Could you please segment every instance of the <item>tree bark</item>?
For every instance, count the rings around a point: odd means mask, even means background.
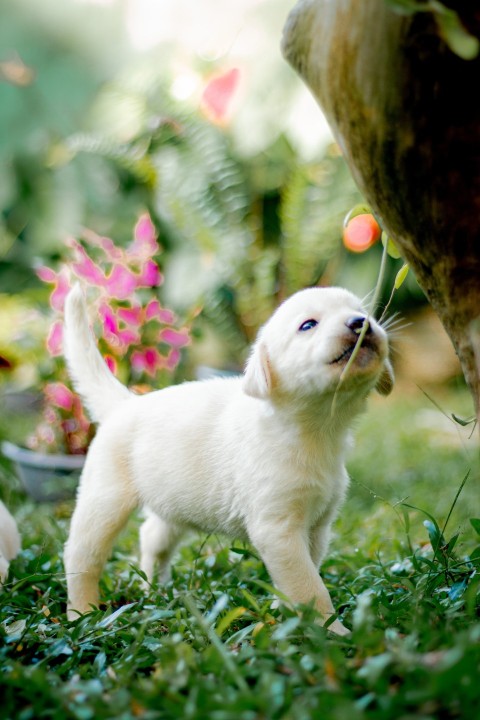
[[[480,191],[480,59],[462,60],[449,49],[441,38],[433,14],[426,12],[405,16],[392,11],[385,0],[301,0],[290,14],[284,31],[283,54],[306,82],[321,106],[358,185],[388,234],[393,238],[412,269],[452,340],[474,399],[477,418],[480,412],[480,255],[479,247]]]

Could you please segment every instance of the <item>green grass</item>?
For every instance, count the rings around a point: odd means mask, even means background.
[[[317,625],[311,607],[293,609],[279,602],[264,567],[251,548],[216,537],[193,537],[175,559],[172,582],[143,594],[136,565],[138,517],[134,517],[116,547],[102,580],[102,596],[109,598],[109,606],[69,624],[65,617],[66,592],[61,556],[72,505],[34,506],[19,493],[7,463],[0,466],[3,495],[15,511],[24,540],[24,550],[11,566],[10,582],[0,597],[0,717],[21,720],[44,718],[113,719],[182,718],[222,720],[278,718],[399,719],[474,718],[480,712],[479,526],[468,519],[478,517],[478,445],[446,418],[420,393],[415,397],[376,402],[358,427],[356,448],[349,465],[352,478],[351,494],[337,524],[336,533],[323,574],[344,622],[353,628],[351,639],[336,638]],[[447,412],[468,416],[469,401],[464,394],[450,393],[438,401]]]

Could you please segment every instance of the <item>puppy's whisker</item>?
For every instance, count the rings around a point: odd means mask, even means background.
[[[375,292],[375,288],[372,288],[361,300],[362,306],[368,306],[373,298]]]
[[[379,320],[379,324],[385,329],[388,329],[391,323],[396,322],[401,314],[398,312],[394,312],[396,313],[393,313],[387,317],[385,317],[385,313],[382,314],[384,318],[381,322]]]
[[[388,331],[388,335],[390,340],[394,340],[403,337],[404,333],[404,329],[405,330],[413,324],[411,323],[406,323]]]

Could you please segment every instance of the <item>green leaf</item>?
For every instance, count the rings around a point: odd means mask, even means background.
[[[120,607],[115,611],[101,620],[97,625],[97,628],[105,628],[111,625],[119,617],[124,613],[136,605],[138,603],[129,603],[131,604],[124,605]]]
[[[398,250],[393,240],[383,230],[381,240],[384,247],[386,247],[388,255],[394,259],[400,259],[401,255]]]
[[[438,552],[440,548],[445,546],[446,542],[444,537],[437,523],[430,520],[425,520],[423,523],[427,530],[429,535],[430,541],[436,557],[445,563],[445,559],[442,554]]]
[[[446,549],[447,550],[449,554],[451,554],[459,538],[459,533],[458,533],[453,536],[450,539],[447,544]]]
[[[477,534],[480,535],[480,519],[478,518],[471,518],[470,521],[470,523]]]
[[[476,417],[474,417],[467,419],[463,419],[452,413],[451,415],[454,421],[458,424],[464,427],[475,422],[476,422]]]
[[[277,626],[272,635],[275,640],[283,640],[287,638],[289,634],[297,628],[300,623],[300,617],[291,617],[284,622]]]
[[[469,556],[471,561],[475,560],[480,559],[480,546],[477,546],[470,554]]]
[[[472,60],[476,58],[480,50],[480,44],[479,40],[468,32],[461,22],[456,12],[451,11],[444,9],[436,13],[436,19],[442,36],[449,47],[454,53],[464,60]]]
[[[371,207],[364,203],[355,205],[353,208],[352,207],[345,217],[343,223],[343,227],[346,227],[350,221],[350,220],[359,215],[368,214],[373,215]]]
[[[395,279],[394,286],[397,291],[401,286],[405,280],[407,276],[409,271],[409,266],[406,262],[398,272]]]
[[[216,631],[217,635],[221,637],[226,630],[239,618],[243,616],[247,611],[245,607],[237,607],[231,609],[219,622],[216,627]]]

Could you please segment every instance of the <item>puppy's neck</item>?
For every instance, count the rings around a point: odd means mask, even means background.
[[[337,394],[333,391],[316,395],[291,397],[276,393],[269,400],[269,413],[277,418],[285,425],[296,426],[300,431],[318,435],[320,433],[336,438],[342,437],[349,432],[356,417],[365,410],[368,393],[359,394],[358,390],[353,392],[343,391]]]

